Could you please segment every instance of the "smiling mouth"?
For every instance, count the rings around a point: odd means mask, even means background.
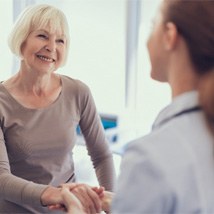
[[[38,58],[44,61],[49,62],[55,62],[55,60],[51,58],[45,57],[47,56],[37,55]]]

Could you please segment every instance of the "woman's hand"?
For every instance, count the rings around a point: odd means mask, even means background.
[[[93,190],[98,194],[100,199],[101,199],[102,205],[102,210],[106,212],[106,213],[110,213],[111,205],[114,194],[113,192],[105,191],[104,187],[92,187]]]
[[[111,211],[111,205],[114,194],[114,193],[108,191],[104,191],[103,194],[104,195],[101,200],[102,200],[102,210],[106,212],[106,213],[110,213]]]
[[[58,188],[50,186],[46,188],[42,194],[40,200],[41,200],[41,204],[44,206],[47,206],[56,205],[57,203],[58,209],[63,209],[63,205],[61,208],[61,205],[63,201],[61,194],[61,188]]]
[[[62,185],[62,189],[61,192],[64,206],[66,207],[66,212],[69,214],[86,214],[86,211],[85,213],[84,208],[83,206],[76,196],[69,190],[69,188],[64,185]]]
[[[51,210],[58,210],[67,211],[67,209],[68,203],[72,205],[72,209],[73,211],[75,210],[82,211],[80,213],[84,213],[80,205],[82,205],[81,204],[77,198],[71,193],[70,193],[70,189],[75,187],[77,185],[74,183],[69,185],[69,188],[65,188],[67,187],[63,185],[57,188],[55,187],[50,186],[44,190],[44,191],[41,196],[41,204],[44,206],[49,206],[47,207]],[[66,195],[67,191],[71,195],[67,196]],[[75,213],[78,213],[78,212],[75,211]],[[64,198],[66,197],[66,199]]]
[[[52,187],[48,187],[43,193],[41,197],[41,202],[44,206],[48,206],[52,210],[62,210],[72,214],[92,214],[99,213],[103,210],[108,213],[110,213],[111,201],[112,201],[113,193],[106,191],[105,192],[103,187],[90,187],[89,185],[83,184],[71,183],[61,185],[59,188]]]
[[[100,189],[96,187],[97,191],[93,190],[93,188],[88,185],[84,184],[75,184],[77,185],[73,188],[70,188],[70,190],[78,199],[84,207],[84,212],[88,213],[86,214],[91,214],[100,213],[102,210],[102,204],[101,199],[103,196],[103,188]],[[64,185],[68,186],[71,184],[66,184]]]

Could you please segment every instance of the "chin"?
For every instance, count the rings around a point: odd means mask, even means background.
[[[160,82],[167,82],[167,79],[164,77],[160,75],[157,74],[159,73],[151,71],[150,77],[154,80]]]
[[[151,71],[150,75],[151,79],[158,81],[159,81],[158,75],[153,71]]]

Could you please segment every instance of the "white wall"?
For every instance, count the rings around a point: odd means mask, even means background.
[[[137,95],[136,126],[140,135],[143,135],[150,131],[152,125],[154,120],[161,109],[167,105],[170,101],[170,96],[171,96],[168,84],[160,83],[151,79],[150,74],[151,67],[148,53],[147,48],[147,41],[152,29],[152,21],[159,7],[160,0],[141,0],[141,24],[139,38],[138,63],[137,86],[138,88],[136,97]]]
[[[66,67],[61,72],[81,80],[88,84],[91,89],[99,111],[108,113],[120,111],[124,106],[125,86],[125,19],[126,5],[124,0],[71,0],[67,1],[64,1],[63,8],[68,18],[71,30],[71,40],[70,53]]]
[[[2,81],[6,79],[11,75],[12,63],[12,55],[7,44],[7,41],[8,35],[11,29],[13,21],[12,18],[12,0],[0,0],[0,24],[1,28],[0,33],[0,75],[0,81]]]

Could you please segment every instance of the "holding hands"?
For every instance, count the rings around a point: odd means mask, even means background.
[[[71,183],[61,185],[59,188],[50,187],[46,189],[42,195],[41,200],[43,205],[47,205],[51,210],[62,210],[70,214],[92,214],[99,213],[102,211],[110,212],[110,207],[113,195],[114,194],[110,192],[106,191],[105,192],[103,187],[92,187],[85,184]]]

